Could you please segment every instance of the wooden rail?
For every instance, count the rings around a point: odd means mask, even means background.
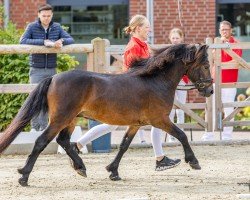
[[[91,44],[73,44],[64,46],[60,49],[52,48],[43,46],[31,45],[0,45],[0,54],[21,54],[40,53],[83,53],[88,53],[93,52],[93,45]]]
[[[24,93],[30,93],[36,86],[36,84],[0,84],[0,93],[6,93],[4,94],[13,93],[17,93],[15,94],[21,93],[19,94]]]
[[[109,59],[110,55],[123,54],[125,47],[124,45],[110,45],[109,41],[97,38],[91,41],[91,44],[74,44],[65,46],[60,49],[50,48],[42,46],[26,45],[0,45],[0,54],[19,54],[42,53],[87,53],[87,70],[104,73],[122,70],[120,68],[112,67],[110,66]],[[233,106],[238,108],[233,113],[222,121],[218,122],[217,120],[215,126],[218,131],[218,124],[225,126],[246,124],[248,122],[233,122],[229,121],[233,116],[239,112],[241,108],[250,105],[250,101],[238,102],[233,102],[222,104],[217,100],[214,106],[211,97],[206,99],[206,103],[190,103],[182,104],[176,100],[173,107],[181,109],[198,123],[192,123],[176,124],[181,128],[191,128],[204,129],[208,131],[213,131],[213,117],[212,110],[215,105],[216,113],[222,113],[222,109],[225,107]],[[243,68],[249,69],[250,63],[245,61],[241,58],[237,57],[230,49],[235,48],[246,49],[250,49],[250,42],[246,43],[230,44],[213,43],[212,38],[207,38],[206,44],[209,45],[209,51],[208,49],[210,65],[214,63],[218,66],[216,70],[216,77],[215,83],[216,99],[220,99],[221,99],[221,95],[218,91],[222,88],[236,87],[237,88],[245,88],[250,86],[250,82],[246,82],[228,83],[220,84],[220,74],[221,69],[228,69],[235,68],[232,64],[237,67],[238,68]],[[35,88],[36,84],[0,84],[0,93],[29,93]],[[224,49],[235,58],[234,63],[221,63],[220,53],[221,49]],[[193,112],[192,109],[205,109],[206,116],[205,120]],[[159,45],[154,45],[153,48],[158,48],[168,45],[166,44]],[[215,49],[215,59],[212,55],[212,49]],[[235,65],[239,63],[239,67]],[[217,119],[221,116],[217,115]]]

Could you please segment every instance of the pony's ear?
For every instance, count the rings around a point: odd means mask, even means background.
[[[207,50],[209,47],[208,45],[202,44],[204,45],[199,45],[195,54],[195,58],[197,58],[201,52],[203,55]]]
[[[198,51],[208,51],[206,50],[210,47],[208,45],[204,44],[202,45],[200,45]]]
[[[208,45],[194,44],[192,45],[188,45],[188,46],[184,55],[182,59],[182,61],[186,64],[190,63],[194,61],[199,57],[200,53],[201,52],[208,51],[206,50],[210,47]]]
[[[197,50],[195,45],[187,45],[185,53],[183,55],[182,59],[183,63],[187,64],[193,62],[195,60],[195,56],[196,50]]]

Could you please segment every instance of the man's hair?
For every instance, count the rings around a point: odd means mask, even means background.
[[[44,10],[51,10],[52,12],[53,9],[51,5],[49,4],[42,4],[44,5],[40,5],[38,8],[38,11],[39,13]]]
[[[225,20],[220,22],[220,27],[223,23],[223,25],[228,25],[231,29],[232,27],[232,26],[230,22]]]

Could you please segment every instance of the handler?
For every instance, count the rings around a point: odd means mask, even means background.
[[[126,47],[124,55],[124,71],[129,70],[130,66],[133,61],[138,60],[143,58],[147,58],[150,56],[149,47],[147,43],[146,43],[150,29],[150,25],[148,20],[145,16],[141,15],[134,15],[130,21],[129,26],[125,28],[125,32],[132,35],[130,40]],[[157,128],[152,127],[151,132],[151,138],[154,151],[156,159],[156,166],[155,170],[160,171],[175,167],[180,164],[181,160],[179,159],[171,159],[166,156],[163,151],[161,139],[161,130]],[[74,150],[78,152],[87,144],[95,139],[99,138],[99,137],[115,130],[118,126],[114,125],[102,124],[96,126],[92,128],[86,133],[78,140],[77,144],[73,144]]]

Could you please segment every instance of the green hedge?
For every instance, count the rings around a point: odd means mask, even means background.
[[[23,55],[23,54],[18,55],[16,54],[8,54],[6,55],[0,54],[0,84],[17,83],[28,83],[29,79],[29,60],[27,54]],[[0,131],[3,131],[12,120],[17,113],[25,99],[27,98],[27,94],[0,94]],[[16,29],[15,25],[10,22],[6,29],[0,29],[0,44],[18,44],[23,30]],[[58,68],[58,72],[66,71],[73,68],[79,64],[74,57],[66,54],[59,54],[57,62]]]

